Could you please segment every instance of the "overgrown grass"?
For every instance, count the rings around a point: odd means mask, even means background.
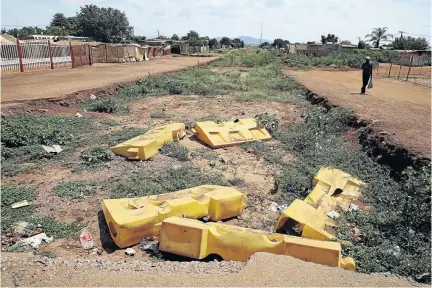
[[[36,207],[34,204],[12,210],[11,205],[16,202],[24,200],[31,202],[36,198],[36,193],[33,187],[29,186],[1,186],[1,218],[2,222],[1,229],[3,233],[13,232],[12,230],[13,224],[22,221],[26,221],[36,225],[41,224],[45,233],[49,236],[53,236],[56,238],[64,238],[75,237],[80,229],[86,224],[81,222],[63,223],[52,218],[44,217],[40,217],[34,214]]]
[[[103,113],[116,113],[125,114],[130,112],[130,108],[126,101],[123,99],[119,97],[108,97],[110,98],[102,99],[98,99],[94,100],[90,99],[86,100],[81,106],[82,109],[85,109],[89,111]]]
[[[225,185],[229,186],[229,182],[224,179],[223,176],[213,172],[214,173],[209,174],[202,172],[197,168],[189,164],[177,165],[172,167],[167,170],[155,171],[142,171],[135,173],[127,178],[118,181],[113,184],[113,179],[108,179],[106,187],[111,193],[111,198],[135,197],[139,197],[170,192],[207,184],[220,185]]]
[[[2,118],[1,133],[2,176],[10,176],[37,166],[38,165],[31,165],[42,159],[60,158],[75,150],[78,146],[86,142],[88,137],[86,134],[94,129],[94,125],[89,119],[66,116],[41,116],[39,117],[27,115],[21,116]],[[64,150],[58,155],[46,152],[41,145],[52,145],[55,144],[61,145]]]
[[[195,127],[197,122],[201,122],[212,121],[218,124],[222,122],[230,121],[230,119],[223,117],[211,115],[207,115],[209,116],[200,117],[193,120],[188,120],[184,122],[185,124],[186,129],[190,129]],[[231,121],[233,120],[232,118]]]
[[[79,180],[80,181],[75,181],[63,182],[59,183],[52,189],[52,193],[62,197],[67,197],[72,199],[81,200],[92,196],[96,193],[97,189],[97,183],[93,181]]]
[[[92,147],[85,150],[81,153],[81,157],[85,162],[87,164],[91,165],[106,162],[111,160],[113,155],[111,151],[108,149],[102,146],[98,146],[96,147]]]
[[[186,161],[189,160],[189,150],[184,146],[176,142],[168,142],[160,149],[161,154],[178,159],[182,161]]]
[[[354,257],[358,266],[358,272],[387,272],[414,277],[429,272],[431,267],[430,256],[430,170],[426,169],[422,171],[407,171],[408,181],[400,184],[391,178],[389,169],[376,163],[364,153],[343,140],[342,136],[348,130],[350,122],[353,118],[353,112],[345,109],[337,108],[329,110],[314,108],[306,112],[304,123],[297,124],[285,130],[280,130],[277,137],[281,140],[285,150],[295,155],[296,162],[285,165],[282,175],[276,180],[283,197],[289,203],[296,198],[304,198],[312,189],[312,178],[321,167],[334,167],[343,170],[368,183],[367,189],[363,192],[364,201],[373,208],[370,212],[361,210],[357,212],[348,214],[348,221],[363,233],[359,241],[346,232],[346,225],[341,224],[338,236],[342,239],[352,241],[355,246],[344,248],[344,254]],[[396,249],[400,249],[400,253],[390,252]]]
[[[264,113],[262,114],[256,115],[255,118],[258,124],[259,125],[263,127],[273,136],[275,135],[279,128],[279,119],[273,114]]]
[[[145,128],[126,128],[115,132],[107,134],[102,137],[101,142],[105,143],[110,147],[135,137],[141,135],[145,134],[149,129]]]

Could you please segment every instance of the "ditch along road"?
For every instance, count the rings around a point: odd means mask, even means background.
[[[387,78],[373,78],[373,89],[367,89],[366,95],[360,95],[361,81],[361,71],[327,71],[321,70],[299,71],[286,70],[283,74],[293,78],[312,92],[320,96],[327,98],[332,105],[341,107],[354,108],[360,120],[371,120],[373,129],[389,143],[406,148],[412,154],[430,159],[431,155],[431,88],[426,86],[411,83]]]
[[[152,60],[135,63],[107,64],[100,64],[72,69],[67,69],[36,71],[18,73],[2,74],[1,81],[1,104],[24,102],[30,100],[53,98],[60,98],[65,95],[80,91],[85,90],[103,87],[109,85],[133,81],[146,77],[150,74],[162,73],[180,70],[189,67],[210,62],[219,58],[217,57],[205,57],[175,56],[171,55]]]
[[[89,260],[65,260],[58,258],[53,259],[21,253],[2,253],[1,266],[2,271],[1,284],[4,287],[30,286],[37,287],[61,287],[134,286],[160,286],[165,287],[172,286],[193,287],[250,286],[317,287],[415,287],[425,286],[396,276],[376,275],[369,275],[302,261],[292,257],[262,253],[253,254],[247,263],[228,261],[230,262],[173,262],[156,260],[146,262],[135,260],[115,262],[96,258]]]

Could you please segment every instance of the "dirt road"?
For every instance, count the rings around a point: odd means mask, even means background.
[[[25,100],[30,100],[65,96],[63,95],[83,90],[101,87],[112,84],[131,81],[148,76],[149,73],[153,74],[179,70],[195,65],[209,62],[218,58],[216,57],[188,57],[184,56],[178,57],[169,56],[145,62],[135,63],[111,64],[100,64],[93,66],[72,69],[39,71],[9,74],[10,75],[3,75],[1,81],[1,103],[8,103],[19,102]]]
[[[292,286],[303,287],[319,286],[326,287],[398,287],[421,286],[417,284],[396,276],[368,275],[301,261],[292,257],[261,253],[254,254],[245,266],[242,262],[215,262],[203,263],[194,261],[190,262],[145,262],[132,260],[128,261],[114,262],[101,260],[96,256],[91,260],[73,260],[51,259],[44,257],[6,253],[5,258],[2,254],[2,275],[1,283],[3,287],[24,286],[65,286],[69,287],[80,286],[94,287],[99,286],[160,286],[205,287],[228,286],[279,286],[288,287]]]
[[[431,158],[431,98],[431,88],[423,86],[387,78],[374,78],[374,89],[368,89],[365,96],[359,94],[361,86],[361,71],[325,71],[315,70],[313,71],[284,71],[285,75],[291,76],[313,92],[326,97],[334,105],[354,108],[361,119],[373,120],[374,129],[378,132],[387,135],[392,143],[403,146],[416,155]]]

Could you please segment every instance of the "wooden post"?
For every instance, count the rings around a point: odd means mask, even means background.
[[[107,56],[107,46],[105,43],[105,50],[106,54],[105,52],[106,56],[105,54],[106,58],[106,63],[108,63]]]
[[[71,42],[69,42],[70,50],[71,62],[72,68],[75,68],[74,65],[75,67],[74,62],[73,51]]]
[[[117,55],[118,61],[118,63],[120,63],[119,50],[119,46],[116,46]]]
[[[391,61],[388,75],[388,78],[390,78],[392,66],[392,62]]]
[[[20,72],[24,72],[24,67],[22,59],[23,58],[21,46],[19,39],[17,39],[17,49],[19,60]]]
[[[92,50],[90,45],[88,45],[89,55],[89,64],[91,67],[92,63]]]
[[[409,76],[411,69],[413,60],[413,56],[411,56],[410,61],[410,66],[407,74],[406,81],[408,81]]]
[[[47,40],[48,44],[49,52],[50,59],[51,69],[54,69],[53,54],[52,50],[51,41],[49,40]]]
[[[399,80],[400,78],[400,74],[402,66],[403,65],[399,64],[400,66],[398,77]]]

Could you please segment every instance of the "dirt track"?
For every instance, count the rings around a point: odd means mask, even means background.
[[[6,257],[2,258],[2,286],[69,286],[87,286],[91,287],[102,286],[179,286],[186,287],[199,286],[203,287],[228,286],[279,286],[288,287],[292,286],[303,287],[398,287],[421,286],[417,283],[410,282],[406,279],[393,276],[388,277],[383,275],[368,275],[301,261],[292,257],[260,253],[253,255],[246,265],[236,262],[216,262],[204,263],[207,268],[202,269],[203,263],[193,262],[145,262],[135,261],[132,266],[123,261],[114,263],[102,261],[96,257],[88,261],[54,259],[7,253]]]
[[[358,115],[363,119],[372,120],[374,128],[377,132],[388,135],[390,142],[403,146],[416,155],[431,158],[431,98],[431,88],[392,79],[373,78],[374,88],[367,90],[367,96],[359,95],[361,84],[361,71],[325,71],[315,70],[313,71],[285,71],[285,75],[292,76],[307,88],[321,96],[327,97],[332,105],[355,108]]]
[[[17,73],[6,75],[2,75],[1,92],[1,103],[8,103],[19,102],[21,101],[57,97],[61,97],[67,94],[83,90],[101,87],[112,84],[131,81],[148,76],[148,74],[160,73],[179,70],[201,63],[206,63],[217,59],[217,57],[188,57],[184,56],[178,57],[168,56],[161,58],[145,62],[135,63],[113,64],[100,64],[90,67],[85,67],[74,69],[52,70]]]

